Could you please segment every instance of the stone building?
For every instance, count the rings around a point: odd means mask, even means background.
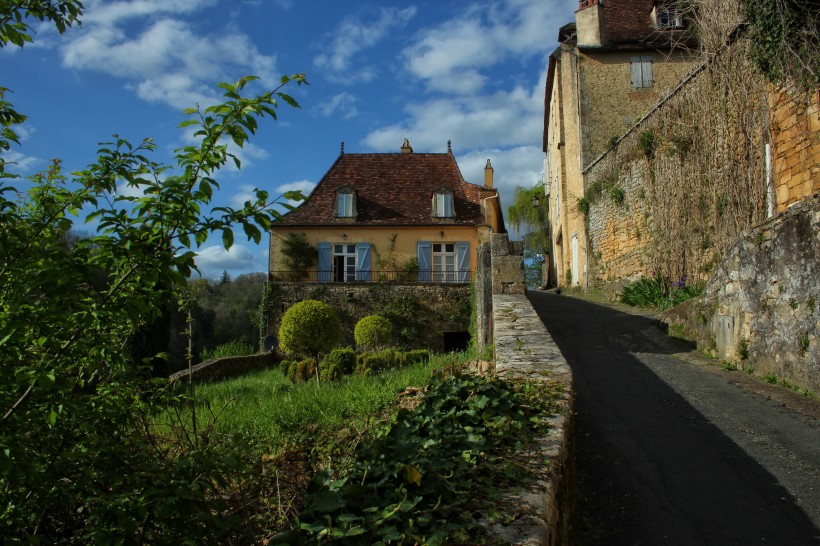
[[[583,170],[611,146],[613,142],[656,104],[692,70],[696,61],[692,51],[694,44],[686,19],[674,2],[659,2],[655,0],[581,0],[574,22],[559,29],[559,47],[550,55],[546,82],[543,150],[545,154],[545,189],[550,205],[549,225],[552,251],[550,255],[550,279],[559,285],[587,285],[588,245],[582,199],[585,194]]]

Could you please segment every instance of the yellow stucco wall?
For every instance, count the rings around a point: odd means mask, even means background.
[[[304,234],[307,242],[316,247],[319,242],[329,242],[333,244],[351,244],[367,242],[371,244],[371,271],[392,271],[400,269],[402,265],[417,257],[417,241],[430,241],[434,243],[447,243],[470,242],[470,270],[475,271],[478,245],[487,239],[491,231],[490,227],[450,226],[446,225],[430,227],[367,227],[351,225],[347,226],[340,225],[331,227],[296,227],[284,226],[271,228],[270,261],[270,272],[286,270],[282,264],[281,241],[290,233]],[[317,271],[315,266],[309,271]]]

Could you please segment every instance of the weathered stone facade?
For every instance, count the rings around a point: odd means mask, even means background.
[[[820,392],[820,268],[820,194],[816,194],[750,231],[737,241],[707,285],[703,295],[661,315],[661,319],[680,330],[685,337],[697,340],[699,347],[719,358],[740,363],[741,367],[753,367],[757,375],[771,374],[814,392]]]
[[[778,212],[820,191],[820,90],[813,93],[796,93],[783,88],[770,93],[769,102],[771,115],[772,157],[772,172],[776,194]]]

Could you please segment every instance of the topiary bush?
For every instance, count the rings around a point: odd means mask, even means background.
[[[392,325],[388,319],[379,315],[370,315],[359,320],[354,329],[354,338],[358,346],[363,347],[371,348],[378,351],[380,347],[390,343],[392,336]]]
[[[321,379],[324,381],[334,381],[339,379],[343,376],[352,374],[356,370],[357,360],[356,352],[351,348],[338,348],[333,350],[325,356],[321,363]]]
[[[338,342],[340,336],[341,322],[333,308],[322,302],[315,300],[306,300],[293,305],[284,313],[279,331],[279,346],[282,351],[289,354],[313,358],[317,383],[320,383],[319,362],[319,355],[332,349]]]
[[[308,358],[302,360],[290,362],[287,374],[289,380],[293,383],[303,383],[308,381],[316,372],[315,364],[312,358]]]
[[[405,360],[405,365],[410,365],[422,363],[429,361],[430,357],[430,351],[422,349],[408,351],[404,354]]]

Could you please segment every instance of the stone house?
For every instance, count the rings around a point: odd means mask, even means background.
[[[342,152],[305,201],[270,228],[270,280],[336,283],[400,282],[405,283],[470,283],[475,270],[478,245],[488,239],[490,233],[506,233],[497,190],[493,188],[493,169],[488,158],[483,186],[465,181],[449,145],[446,153],[414,153],[406,138],[399,153],[379,153],[351,154]],[[294,271],[283,251],[283,243],[294,236],[300,237],[316,251],[314,263],[300,271]]]
[[[578,208],[585,195],[584,170],[687,75],[695,65],[696,60],[691,51],[695,44],[683,15],[674,2],[660,2],[655,0],[581,0],[574,22],[559,29],[559,46],[549,57],[546,83],[543,149],[545,153],[545,191],[550,204],[549,223],[551,244],[550,273],[551,284],[586,286],[588,273],[588,245],[584,213]]]

